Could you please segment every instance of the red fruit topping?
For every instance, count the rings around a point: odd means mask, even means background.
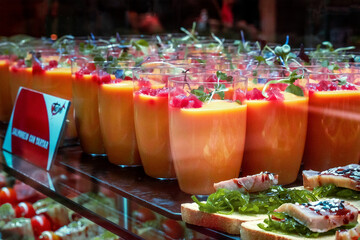
[[[269,97],[265,100],[272,101],[284,100],[284,96],[281,92],[280,89],[276,88],[270,88],[267,92],[268,96]]]
[[[171,106],[177,108],[198,108],[202,107],[202,103],[203,104],[196,96],[191,94],[188,96],[182,94],[174,97],[170,103]]]
[[[283,91],[287,88],[288,84],[282,83],[273,83],[275,84],[271,84],[270,83],[269,88],[277,88],[281,90],[282,91]]]
[[[330,81],[322,80],[317,83],[318,84],[312,83],[308,84],[307,86],[310,92],[319,91],[328,91],[345,90],[357,90],[355,86],[347,83],[347,84],[340,86],[334,81]]]
[[[251,90],[246,93],[246,99],[249,100],[261,100],[265,99],[265,98],[262,93],[261,91],[256,88],[255,88]]]
[[[87,75],[92,73],[92,72],[96,70],[95,65],[94,65],[91,63],[90,63],[85,67],[83,67],[75,73],[76,78],[81,78],[84,76],[82,75]]]
[[[207,78],[206,82],[208,83],[204,84],[204,85],[209,88],[213,88],[214,86],[213,82],[214,83],[218,83],[216,82],[222,83],[227,82],[226,80],[222,80],[217,78],[216,74],[212,74]]]
[[[217,78],[216,74],[211,74],[206,81],[207,82],[212,82],[216,83],[218,79]]]
[[[354,85],[347,83],[346,84],[341,86],[341,89],[344,90],[357,90],[357,89]]]
[[[103,72],[99,72],[99,73],[92,76],[92,80],[98,83],[99,84],[107,84],[112,82],[112,80],[110,74],[105,73]]]
[[[133,79],[129,76],[125,76],[124,80],[131,80]]]
[[[35,74],[41,74],[45,71],[41,65],[40,63],[36,62],[34,62],[32,68],[32,73]]]
[[[138,84],[140,88],[145,87],[146,87],[150,88],[151,86],[151,85],[150,81],[145,80],[143,79],[139,79],[138,82]],[[126,77],[125,78],[126,80]]]
[[[86,67],[86,69],[87,69],[91,72],[95,71],[96,69],[96,67],[94,63],[88,63]]]
[[[141,94],[148,95],[152,96],[151,92],[152,90],[151,88],[144,86],[143,86],[135,93],[137,94]]]
[[[50,69],[51,68],[56,68],[58,66],[58,62],[55,60],[51,60],[48,65]]]
[[[156,96],[161,97],[168,97],[169,90],[167,90],[169,89],[165,87],[163,88],[157,89],[157,91]]]
[[[245,99],[246,101],[246,94],[243,90],[239,89],[237,89],[235,93],[235,100],[239,100],[240,102],[244,102]]]
[[[168,88],[164,87],[165,88],[153,89],[149,87],[143,86],[135,93],[138,94],[142,94],[152,96],[164,97],[168,97],[168,92],[169,94]]]

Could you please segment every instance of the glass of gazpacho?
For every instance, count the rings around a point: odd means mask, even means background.
[[[307,125],[308,103],[308,98],[305,87],[307,81],[302,74],[295,72],[291,73],[282,69],[270,69],[257,72],[257,74],[251,74],[251,78],[252,86],[248,91],[246,96],[247,102],[247,119],[245,147],[242,171],[243,176],[255,174],[264,171],[268,171],[279,175],[279,184],[289,184],[296,180],[301,164],[304,149]]]
[[[214,192],[213,184],[220,181],[238,177],[242,160],[245,139],[246,121],[246,102],[244,97],[246,90],[247,79],[236,72],[222,72],[218,71],[215,73],[202,73],[192,74],[186,73],[182,76],[169,78],[169,122],[170,146],[180,190],[190,194],[209,194]],[[229,92],[233,94],[225,94]]]
[[[170,149],[168,109],[168,78],[182,73],[181,68],[162,67],[155,67],[134,71],[137,78],[134,82],[134,113],[135,127],[138,146],[143,166],[146,174],[152,177],[160,179],[173,179],[176,177]]]
[[[33,77],[32,84],[33,89],[47,94],[66,99],[72,101],[72,87],[71,64],[71,56],[67,55],[60,55],[57,51],[53,50],[44,50],[42,51],[37,51],[35,55],[39,56],[38,57],[37,61],[34,62],[32,68]],[[71,104],[69,110],[66,122],[67,124],[66,126],[65,139],[75,139],[77,135],[75,124],[74,113],[74,109],[73,104]]]
[[[107,73],[102,70],[102,75],[99,81],[98,91],[99,97],[99,116],[101,133],[108,159],[112,163],[121,166],[140,166],[141,162],[136,139],[134,119],[134,113],[132,69],[127,66],[122,67],[109,68],[106,69]]]
[[[11,64],[9,68],[10,74],[10,91],[12,104],[14,104],[16,99],[19,88],[22,87],[31,88],[32,86],[32,72],[31,61],[25,62],[24,58],[19,60]]]
[[[10,61],[9,56],[5,55],[0,55],[0,122],[8,122],[10,119],[11,114],[12,110],[12,106],[10,90],[10,75],[9,71]]]
[[[75,113],[75,118],[76,128],[81,147],[85,153],[95,156],[98,155],[105,155],[105,151],[100,128],[98,105],[98,91],[99,79],[103,78],[100,76],[96,67],[95,62],[90,62],[85,59],[80,58],[76,59],[74,58],[72,62],[73,94],[73,102]]]
[[[354,83],[360,78],[360,73],[332,73],[327,71],[320,73],[313,73],[309,75],[309,112],[307,134],[304,158],[304,168],[322,171],[330,168],[359,162],[360,152],[360,87]]]

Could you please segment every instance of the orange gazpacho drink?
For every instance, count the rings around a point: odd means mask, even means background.
[[[360,87],[347,82],[338,83],[336,74],[329,74],[330,78],[322,79],[318,82],[309,84],[309,112],[307,136],[304,158],[304,168],[322,171],[330,168],[359,162],[360,154]],[[314,81],[319,77],[322,78],[323,76],[313,74]],[[350,77],[342,74],[343,80]]]
[[[17,96],[18,91],[20,87],[32,88],[32,67],[28,67],[23,59],[21,59],[16,62],[9,67],[10,73],[10,91],[12,104],[14,104]]]
[[[52,60],[46,65],[42,65],[42,66],[37,63],[33,65],[33,89],[47,94],[66,99],[72,101],[72,85],[71,68],[58,66],[58,62],[56,60]],[[71,104],[69,110],[67,118],[67,122],[65,135],[65,139],[73,139],[77,137],[74,115],[74,109],[73,104]]]
[[[8,122],[10,119],[11,114],[12,110],[11,94],[10,89],[10,81],[9,64],[9,59],[1,59],[0,57],[0,122]]]
[[[134,82],[134,111],[135,127],[139,151],[144,169],[147,175],[155,178],[164,179],[176,178],[173,160],[171,155],[170,146],[168,108],[168,90],[167,83],[162,83],[162,78],[167,75],[155,74],[145,74],[140,80]],[[158,81],[153,81],[150,79],[158,78]]]
[[[81,146],[84,152],[88,154],[95,155],[101,155],[105,154],[105,151],[102,138],[99,119],[98,102],[98,82],[99,76],[96,75],[95,67],[85,67],[87,68],[81,69],[73,74],[73,101],[75,113],[75,119],[76,127]]]
[[[141,165],[141,162],[138,150],[135,131],[134,120],[133,86],[132,79],[117,82],[111,81],[110,76],[109,75],[108,81],[104,81],[99,87],[99,112],[102,137],[109,161],[114,164],[124,166],[136,166]]]
[[[191,83],[190,79],[184,80],[182,88],[179,84],[179,80],[169,80],[170,85],[169,116],[170,146],[176,173],[180,188],[183,191],[190,194],[209,194],[214,192],[213,184],[220,181],[233,178],[238,177],[242,160],[245,140],[246,120],[246,103],[224,98],[225,93],[229,88],[228,84],[218,82],[205,83],[197,82]],[[233,85],[233,92],[237,92]],[[212,97],[217,95],[216,100]]]
[[[307,125],[308,103],[308,97],[301,97],[288,93],[283,93],[283,98],[270,101],[262,97],[261,93],[259,90],[260,98],[252,97],[248,98],[247,103],[247,121],[244,157],[242,168],[242,175],[252,175],[264,171],[268,171],[279,175],[279,184],[289,184],[296,180],[300,168],[305,142]],[[256,88],[248,92],[248,96],[252,94],[254,96],[253,92],[258,91]]]

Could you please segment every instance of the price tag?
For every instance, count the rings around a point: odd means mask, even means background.
[[[70,105],[70,101],[35,91],[25,88],[20,88],[17,97],[5,137],[3,149],[26,160],[39,167],[49,171],[57,150],[65,125],[67,113]]]

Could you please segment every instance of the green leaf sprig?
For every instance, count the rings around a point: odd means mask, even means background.
[[[64,35],[58,39],[52,44],[52,48],[57,49],[62,54],[70,54],[71,51],[75,44],[75,40],[74,36],[70,35]]]
[[[266,231],[278,231],[289,234],[294,234],[299,235],[303,237],[310,238],[316,238],[320,236],[327,235],[334,235],[337,230],[344,229],[349,229],[355,226],[355,224],[350,224],[330,230],[324,233],[313,232],[309,228],[302,224],[297,221],[293,218],[287,214],[283,213],[278,213],[274,212],[269,215],[267,219],[264,220],[264,223],[258,223],[258,227]]]
[[[291,73],[287,78],[276,80],[272,80],[267,82],[264,86],[262,92],[263,96],[267,98],[268,96],[267,92],[266,91],[269,85],[271,84],[282,83],[289,84],[289,85],[285,90],[285,92],[288,92],[298,96],[304,96],[304,92],[303,91],[300,87],[294,84],[296,80],[304,77],[304,73],[300,75],[298,74],[296,70],[292,72]]]
[[[344,51],[354,50],[355,48],[355,46],[343,47],[335,49],[332,43],[328,41],[321,42],[323,43],[317,45],[316,51],[318,52],[325,53],[329,53],[333,52],[336,53]]]
[[[213,33],[211,33],[211,35],[213,38],[218,44],[217,48],[216,46],[216,51],[217,51],[223,48],[223,43],[225,39],[222,39],[222,40]]]
[[[196,36],[196,22],[193,22],[191,31],[190,32],[186,29],[182,27],[179,29],[182,31],[187,35],[183,37],[180,40],[181,43],[195,43],[199,41]]]
[[[213,89],[208,88],[203,85],[201,85],[196,89],[192,89],[191,92],[193,94],[201,101],[204,102],[209,102],[213,99],[214,95],[218,95],[222,101],[225,97],[225,92],[229,90],[224,83],[220,83],[220,80],[225,80],[228,82],[232,82],[234,77],[230,76],[229,76],[225,73],[217,70],[216,75],[217,79],[217,83],[215,83]]]
[[[149,53],[149,42],[144,39],[139,39],[141,40],[131,40],[130,43],[137,51],[141,51],[144,55],[148,55]]]
[[[273,212],[273,211],[284,203],[306,203],[310,201],[316,201],[317,199],[310,191],[306,190],[292,189],[284,188],[281,186],[272,186],[271,188],[265,191],[257,193],[245,193],[235,190],[219,189],[214,193],[209,196],[206,202],[200,202],[194,195],[192,198],[199,206],[200,211],[211,213],[231,214],[235,212],[243,214],[265,214]]]
[[[350,200],[356,200],[360,199],[360,192],[350,189],[338,187],[333,184],[328,184],[330,185],[327,185],[316,187],[312,191],[314,195],[320,198],[333,197],[345,199]]]
[[[13,54],[17,56],[18,59],[25,59],[27,55],[27,53],[26,49],[22,47],[22,44],[17,44],[13,42],[4,42],[0,43],[0,54],[5,55],[9,55]],[[24,41],[22,43],[24,44],[28,41]]]

